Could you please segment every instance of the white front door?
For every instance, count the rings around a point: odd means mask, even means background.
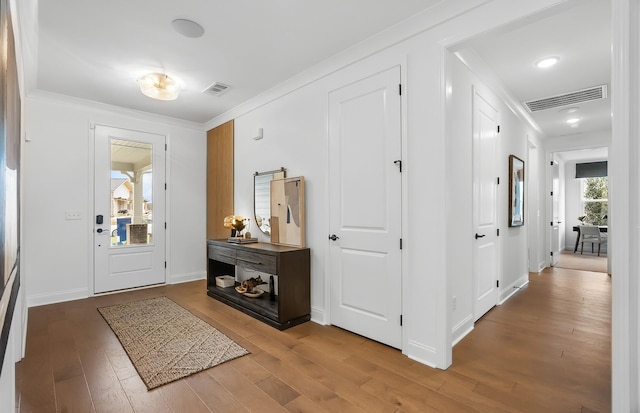
[[[551,238],[550,242],[551,248],[551,266],[557,265],[560,254],[560,235],[559,206],[560,191],[559,164],[555,161],[551,161],[552,175],[552,183],[551,202],[552,210],[551,233]]]
[[[497,195],[498,161],[497,157],[498,139],[498,111],[491,105],[487,99],[488,92],[481,92],[474,86],[473,95],[473,205],[474,245],[473,261],[474,295],[474,319],[477,320],[498,303],[498,287],[499,273],[498,258],[499,250],[498,246]]]
[[[151,285],[165,282],[165,136],[96,125],[94,131],[94,230],[94,292],[98,293]]]
[[[400,67],[395,67],[331,92],[329,98],[330,230],[335,237],[330,243],[330,312],[331,324],[397,348],[402,346],[401,321],[401,179],[401,113],[399,89],[400,79]]]

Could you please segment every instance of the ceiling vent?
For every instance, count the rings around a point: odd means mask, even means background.
[[[216,96],[220,96],[226,92],[230,89],[230,86],[219,82],[215,82],[204,90],[202,93],[206,93],[211,94]]]
[[[573,105],[584,102],[607,98],[607,85],[602,85],[600,86],[594,87],[560,95],[550,97],[533,101],[525,102],[525,104],[530,112],[535,112],[543,110],[565,106],[569,105]]]

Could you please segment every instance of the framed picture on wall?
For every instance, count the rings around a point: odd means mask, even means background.
[[[525,176],[524,161],[513,155],[509,155],[509,226],[512,227],[520,226],[524,225],[524,188]]]

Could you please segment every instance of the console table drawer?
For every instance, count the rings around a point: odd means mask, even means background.
[[[217,247],[209,245],[208,250],[208,258],[230,264],[235,265],[236,263],[236,259],[237,251],[233,249],[229,248]]]
[[[276,256],[246,251],[237,251],[236,258],[237,265],[243,266],[243,267],[276,275],[277,273],[277,260]]]

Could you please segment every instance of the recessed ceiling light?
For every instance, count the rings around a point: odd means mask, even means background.
[[[187,37],[194,38],[198,38],[204,35],[204,28],[199,24],[191,20],[185,19],[176,19],[172,21],[173,29],[177,32]]]
[[[554,66],[560,60],[559,57],[547,57],[536,62],[536,66],[539,68],[548,68]]]
[[[570,118],[566,120],[566,124],[567,123],[571,125],[576,124],[582,119],[575,117],[574,118]]]
[[[562,109],[558,112],[570,114],[572,113],[576,113],[579,109],[579,107],[570,107]]]

